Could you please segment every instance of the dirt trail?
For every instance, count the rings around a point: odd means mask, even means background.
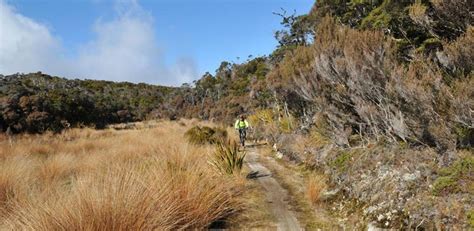
[[[275,218],[277,223],[277,230],[303,230],[295,215],[295,213],[289,209],[289,203],[288,205],[289,196],[288,191],[281,186],[275,178],[273,178],[271,172],[266,167],[262,165],[259,161],[260,156],[255,148],[247,148],[246,163],[252,171],[247,177],[256,179],[259,183],[264,188],[268,204],[270,203],[271,212]]]

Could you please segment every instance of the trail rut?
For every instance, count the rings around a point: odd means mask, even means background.
[[[261,164],[259,161],[260,156],[255,148],[248,148],[245,162],[249,167],[251,169],[251,173],[247,177],[256,179],[263,188],[265,192],[267,203],[270,203],[271,212],[275,218],[277,223],[277,230],[291,230],[289,231],[298,230],[302,230],[301,225],[296,217],[294,212],[290,210],[290,207],[288,202],[289,198],[289,194],[287,190],[282,187],[275,178],[272,177],[271,171]]]

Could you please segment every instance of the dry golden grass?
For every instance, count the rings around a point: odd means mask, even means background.
[[[0,230],[141,230],[204,229],[216,220],[224,218],[238,210],[241,206],[238,197],[242,183],[232,177],[219,174],[208,163],[209,154],[214,150],[212,146],[194,146],[186,143],[183,134],[196,121],[185,121],[181,123],[161,122],[141,124],[130,130],[112,130],[72,129],[57,135],[48,134],[41,136],[24,135],[16,137],[11,142],[7,139],[0,139]]]
[[[417,23],[423,24],[427,19],[426,12],[428,8],[428,7],[420,2],[417,2],[409,6],[409,15],[412,20],[413,20]]]
[[[308,179],[306,183],[306,194],[309,200],[312,204],[316,204],[320,201],[321,195],[322,192],[327,189],[326,180],[325,178],[320,175],[313,174],[313,176],[308,177]]]

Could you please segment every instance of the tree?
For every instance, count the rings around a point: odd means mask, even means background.
[[[296,16],[296,12],[288,16],[287,11],[282,8],[281,11],[283,12],[274,12],[273,14],[282,17],[281,25],[285,28],[275,32],[274,36],[279,43],[280,47],[296,45],[307,45],[311,43],[314,35],[314,24],[311,15],[302,15]]]

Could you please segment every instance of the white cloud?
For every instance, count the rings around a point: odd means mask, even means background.
[[[194,61],[189,58],[179,58],[173,66],[166,66],[164,59],[164,55],[160,50],[156,41],[152,15],[140,7],[136,0],[117,0],[115,7],[116,11],[116,17],[108,21],[97,20],[93,28],[95,36],[90,42],[82,45],[77,56],[67,60],[62,58],[59,40],[53,36],[47,27],[15,12],[13,8],[0,1],[0,73],[7,74],[17,72],[31,72],[40,70],[46,73],[84,78],[101,79],[116,81],[123,81],[156,83],[168,85],[179,85],[185,82],[189,82],[198,77]]]
[[[51,70],[58,63],[57,56],[60,49],[59,40],[52,35],[47,27],[16,12],[14,8],[0,0],[0,73],[30,72],[42,70],[46,72]]]
[[[185,58],[185,57],[177,60],[175,65],[171,67],[171,71],[170,75],[174,77],[177,83],[189,83],[193,80],[195,80],[198,75],[197,70],[196,64],[192,58]]]

